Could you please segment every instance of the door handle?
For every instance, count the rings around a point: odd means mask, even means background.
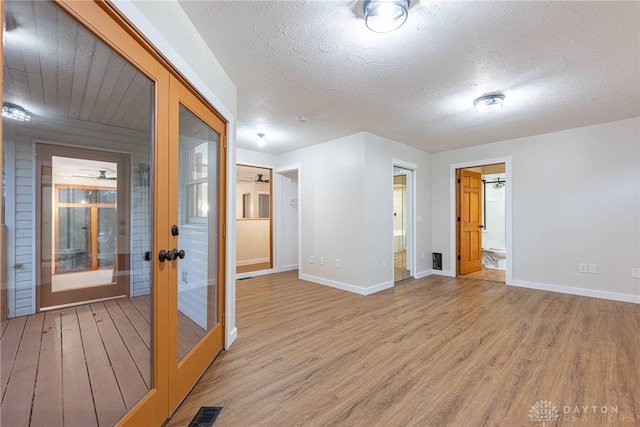
[[[164,262],[165,260],[172,261],[179,258],[180,259],[184,259],[186,252],[183,250],[174,249],[169,251],[165,251],[164,249],[159,251],[158,257],[160,262]]]
[[[177,250],[175,249],[172,250],[167,252],[166,254],[166,258],[168,261],[172,261],[177,258]]]

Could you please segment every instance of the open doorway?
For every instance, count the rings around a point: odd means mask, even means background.
[[[413,205],[413,170],[399,166],[394,165],[393,172],[393,231],[394,275],[394,283],[398,282],[411,278],[413,275],[414,256],[413,255]]]
[[[505,162],[485,165],[462,168],[456,169],[456,275],[471,278],[501,282],[506,283],[507,248],[506,223],[507,210],[506,206],[507,182]]]
[[[130,222],[128,205],[129,195],[128,180],[129,156],[125,154],[41,144],[36,144],[37,161],[36,178],[37,183],[36,202],[38,209],[37,236],[40,243],[36,249],[39,271],[38,309],[42,310],[100,299],[126,296],[129,292],[129,255],[128,227]]]
[[[269,269],[273,268],[273,232],[272,219],[273,215],[272,200],[272,170],[268,168],[238,164],[236,170],[236,273],[238,274]]]

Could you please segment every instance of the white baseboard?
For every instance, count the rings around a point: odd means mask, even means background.
[[[392,288],[394,285],[393,281],[389,281],[365,288],[344,283],[317,277],[304,274],[299,274],[300,279],[315,283],[324,285],[343,290],[361,295],[369,295],[387,289]]]
[[[444,276],[449,277],[455,277],[455,274],[448,270],[431,270],[431,274],[434,275]]]
[[[266,257],[268,258],[254,259],[250,260],[236,261],[236,266],[244,266],[249,265],[262,263],[269,262],[270,258]]]
[[[236,274],[236,280],[241,279],[249,278],[259,276],[277,273],[278,271],[275,269],[268,269],[264,270],[260,270],[248,272],[240,273]]]
[[[225,341],[225,349],[229,349],[229,348],[233,343],[237,339],[238,333],[237,327],[234,327],[228,334],[227,338]]]
[[[429,269],[429,270],[422,271],[415,274],[414,273],[414,278],[417,279],[418,279],[429,276],[433,274],[433,270]]]
[[[566,286],[541,283],[518,280],[514,280],[507,285],[540,290],[574,295],[590,297],[610,300],[640,304],[640,295],[626,294],[611,292],[589,289]]]
[[[254,271],[241,273],[236,274],[236,279],[242,279],[271,274],[283,272],[297,270],[299,265],[290,265],[280,268],[276,268],[261,270]]]

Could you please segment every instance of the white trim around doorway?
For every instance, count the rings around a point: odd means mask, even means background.
[[[415,177],[417,172],[418,165],[416,164],[397,159],[392,159],[392,163],[391,172],[393,177],[395,173],[393,168],[398,167],[411,171],[407,183],[409,199],[407,204],[409,228],[407,235],[408,261],[407,266],[410,272],[410,278],[416,278],[417,271],[416,252],[416,240],[415,236],[417,228],[416,213],[416,181]],[[394,261],[393,242],[391,248],[391,255],[390,259]],[[392,283],[395,280],[392,276]]]
[[[480,160],[454,164],[450,164],[449,178],[450,184],[450,212],[449,216],[450,222],[449,232],[450,238],[450,270],[441,274],[456,277],[456,223],[454,219],[456,216],[456,193],[455,178],[457,169],[469,168],[501,163],[505,163],[505,177],[508,184],[505,189],[506,194],[505,209],[506,262],[506,284],[511,285],[513,281],[512,261],[513,257],[512,232],[512,191],[513,187],[512,180],[512,156],[503,157]]]

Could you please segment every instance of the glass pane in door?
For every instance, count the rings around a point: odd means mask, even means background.
[[[57,267],[57,273],[70,272],[91,269],[92,265],[91,225],[91,209],[74,207],[61,207],[57,209],[58,216],[57,221],[58,228],[57,249],[58,256]]]
[[[96,238],[97,244],[97,260],[98,268],[113,267],[115,263],[116,246],[117,238],[117,223],[116,208],[105,207],[103,208],[97,208],[97,234]]]
[[[179,219],[180,223],[179,242],[179,250],[184,251],[184,257],[178,262],[178,360],[184,358],[189,352],[206,334],[210,329],[218,323],[217,302],[218,286],[217,279],[218,267],[217,254],[218,230],[217,190],[218,186],[218,160],[217,155],[220,135],[185,107],[180,104],[179,135],[179,163],[180,173],[179,198],[180,202]]]
[[[393,188],[393,195],[394,217],[393,221],[394,269],[394,283],[410,277],[410,272],[407,266],[407,237],[408,233],[407,226],[407,178],[406,171],[400,167],[394,167]]]
[[[3,102],[16,114],[2,114],[2,133],[6,170],[3,168],[4,224],[10,233],[6,249],[9,325],[29,325],[23,334],[3,335],[2,348],[22,349],[10,357],[19,364],[2,364],[2,377],[6,379],[0,411],[0,425],[43,425],[58,426],[113,425],[152,388],[153,285],[151,264],[144,254],[152,251],[153,217],[153,143],[155,82],[52,1],[4,1],[3,6],[5,29],[3,36]]]

